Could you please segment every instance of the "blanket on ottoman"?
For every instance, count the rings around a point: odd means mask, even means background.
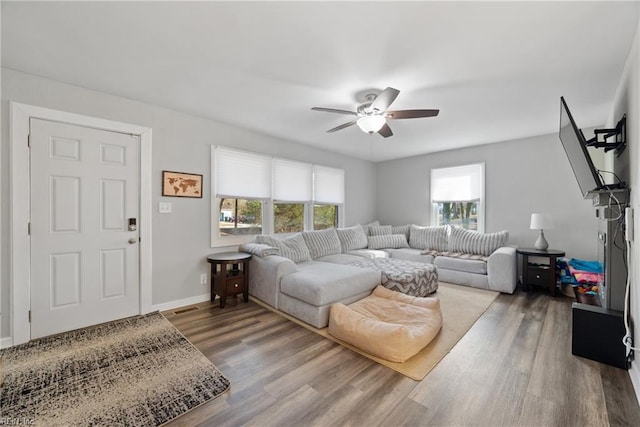
[[[412,297],[378,286],[370,296],[347,306],[337,302],[331,306],[328,330],[330,334],[375,356],[395,362],[403,362],[412,357],[433,340],[442,327],[442,317],[439,298],[435,297]]]
[[[397,259],[391,258],[377,258],[373,259],[364,259],[350,263],[349,265],[380,271],[382,275],[381,282],[384,287],[412,296],[423,297],[428,295],[436,291],[438,287],[438,278],[437,269],[435,265]]]

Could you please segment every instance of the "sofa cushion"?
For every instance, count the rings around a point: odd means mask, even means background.
[[[370,234],[370,230],[368,229],[372,226],[379,226],[380,224],[378,220],[366,224],[362,225],[361,225],[366,236],[369,236]]]
[[[348,251],[366,248],[368,244],[367,237],[361,225],[358,224],[352,227],[342,228],[336,229],[337,234],[341,244],[342,252],[348,252]]]
[[[302,236],[310,252],[312,260],[324,256],[341,253],[342,249],[338,234],[335,228],[331,228],[326,230],[302,232]]]
[[[389,252],[385,250],[379,250],[367,248],[368,249],[360,249],[347,252],[350,254],[369,259],[378,258],[389,258]]]
[[[258,235],[255,239],[256,243],[266,244],[270,246],[277,247],[280,251],[280,256],[290,259],[296,263],[310,261],[311,257],[309,250],[301,234],[297,233],[295,235],[282,239],[266,235]]]
[[[392,234],[388,235],[376,235],[368,237],[368,248],[373,249],[398,248],[407,248],[409,247],[408,243],[404,234],[397,234],[393,235]]]
[[[392,226],[390,225],[373,225],[369,227],[369,236],[391,235],[392,233]]]
[[[483,255],[488,256],[497,249],[505,245],[508,239],[508,231],[504,231],[493,233],[488,233],[484,234],[467,230],[457,227],[452,227],[449,239],[449,246],[448,251],[455,252],[459,252]]]
[[[407,225],[396,226],[392,226],[392,230],[391,234],[404,234],[408,242],[410,235],[410,229],[411,225],[407,223]]]
[[[410,225],[409,246],[416,249],[434,249],[440,251],[448,251],[447,233],[448,234],[447,226],[424,227],[415,225]]]
[[[434,263],[440,270],[445,269],[458,271],[486,275],[487,273],[487,264],[485,261],[444,256],[436,256]]]
[[[381,274],[376,271],[345,265],[314,261],[298,264],[298,271],[281,277],[280,292],[315,306],[321,306],[334,303],[344,299],[373,289],[380,284]]]
[[[342,253],[340,254],[334,254],[321,257],[314,261],[323,262],[338,264],[348,264],[362,259],[363,257],[348,253]]]

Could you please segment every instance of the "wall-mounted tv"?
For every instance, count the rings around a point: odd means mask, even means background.
[[[604,184],[598,171],[595,167],[588,151],[585,138],[582,132],[577,126],[568,108],[564,97],[561,97],[560,125],[559,136],[579,186],[584,198],[590,198],[594,196],[596,191],[608,188]]]

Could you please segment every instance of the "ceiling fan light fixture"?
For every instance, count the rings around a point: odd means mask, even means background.
[[[377,132],[383,127],[386,122],[385,118],[380,115],[367,115],[369,116],[364,116],[358,119],[357,122],[358,127],[364,132],[369,134]]]

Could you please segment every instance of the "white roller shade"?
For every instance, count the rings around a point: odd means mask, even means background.
[[[267,199],[271,197],[271,157],[259,154],[231,149],[224,147],[215,147],[215,193],[217,198],[248,198]]]
[[[444,202],[457,202],[477,200],[481,199],[483,195],[484,164],[480,163],[462,166],[437,169],[431,169],[431,199],[433,203]]]
[[[277,201],[302,202],[312,201],[313,172],[312,164],[287,160],[283,159],[273,158],[273,199]]]
[[[315,165],[313,166],[314,176],[314,190],[313,197],[315,202],[334,204],[343,204],[345,196],[345,176],[344,171],[345,170]]]

